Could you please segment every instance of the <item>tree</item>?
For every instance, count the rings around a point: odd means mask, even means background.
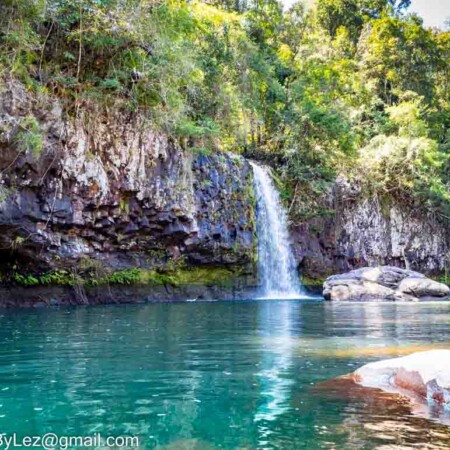
[[[401,19],[394,17],[385,16],[372,21],[366,26],[359,43],[358,52],[362,76],[374,87],[376,92],[389,106],[397,101],[401,92],[406,91],[413,91],[424,97],[427,102],[431,103],[434,93],[434,82],[435,72],[440,60],[440,54],[435,37],[431,31],[423,29],[421,20],[416,16],[412,16],[407,19]]]
[[[391,11],[395,13],[399,12],[410,5],[410,0],[402,0],[398,1],[394,0],[317,0],[316,6],[318,23],[327,30],[330,36],[334,37],[341,26],[347,28],[352,39],[356,42],[364,24],[371,19],[380,17],[384,13]]]

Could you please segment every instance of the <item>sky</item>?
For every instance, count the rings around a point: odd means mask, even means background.
[[[412,0],[409,10],[416,13],[421,16],[424,20],[425,26],[436,26],[444,29],[445,20],[450,19],[450,0]]]
[[[444,29],[446,20],[450,18],[450,0],[411,0],[411,5],[409,9],[410,12],[414,12],[421,16],[424,20],[424,25],[427,27],[439,27]],[[288,7],[296,1],[294,0],[280,0]],[[313,0],[306,0],[307,4]]]

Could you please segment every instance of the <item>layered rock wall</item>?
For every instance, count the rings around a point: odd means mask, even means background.
[[[329,200],[329,205],[334,211],[331,217],[324,219],[316,219],[296,226],[292,231],[296,249],[297,258],[304,273],[311,277],[320,277],[368,266],[388,265],[400,267],[430,274],[440,274],[450,267],[450,222],[426,211],[420,204],[410,205],[392,198],[368,197],[341,179],[336,185]]]
[[[0,272],[44,273],[90,267],[118,271],[129,268],[160,269],[180,261],[187,266],[206,266],[236,268],[255,277],[255,210],[251,166],[240,156],[182,146],[154,129],[151,122],[144,119],[145,115],[104,108],[100,111],[92,104],[80,104],[69,113],[62,108],[59,100],[48,95],[30,94],[22,84],[9,80],[0,87]],[[297,259],[304,275],[316,278],[361,267],[387,264],[428,273],[442,273],[448,266],[450,243],[450,223],[423,211],[419,204],[406,206],[399,202],[365,196],[342,178],[337,182],[332,194],[325,202],[335,213],[326,219],[315,219],[293,227],[292,233]]]
[[[100,112],[83,105],[69,118],[56,99],[28,93],[23,85],[9,80],[0,90],[0,259],[3,270],[15,265],[27,272],[73,268],[82,261],[98,261],[105,267],[117,270],[133,267],[149,268],[182,259],[188,264],[250,267],[254,258],[254,210],[252,190],[252,173],[249,165],[242,157],[220,153],[211,154],[183,148],[163,134],[155,131],[139,114]]]

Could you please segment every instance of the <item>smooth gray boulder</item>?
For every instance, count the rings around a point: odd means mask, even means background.
[[[450,289],[447,285],[432,280],[417,272],[390,266],[383,266],[379,267],[370,267],[358,269],[344,274],[328,277],[323,286],[323,295],[326,300],[339,301],[411,301],[446,300],[450,294]]]

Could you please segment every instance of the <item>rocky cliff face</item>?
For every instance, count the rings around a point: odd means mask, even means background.
[[[450,266],[450,223],[424,211],[419,205],[412,206],[393,199],[368,198],[356,188],[343,179],[339,179],[328,201],[334,212],[333,216],[324,220],[315,220],[296,226],[293,230],[297,257],[303,271],[307,276],[316,277],[339,273],[366,266],[390,265],[432,274],[441,273]]]
[[[238,156],[221,153],[209,154],[184,148],[152,128],[140,115],[121,112],[96,111],[92,105],[81,105],[69,118],[56,99],[28,93],[21,83],[9,81],[0,88],[0,273],[48,273],[61,270],[77,271],[92,267],[113,272],[135,267],[160,270],[181,261],[186,266],[239,268],[241,272],[254,275],[255,244],[254,199],[251,168],[246,160]],[[328,203],[335,212],[329,219],[316,219],[292,229],[297,258],[304,274],[310,277],[319,277],[360,267],[387,264],[429,273],[442,272],[448,264],[450,248],[450,226],[417,208],[403,206],[398,202],[367,198],[343,180],[339,180]],[[173,294],[163,289],[160,296],[173,298]],[[203,289],[197,289],[194,296],[201,295]]]
[[[248,267],[254,259],[254,212],[251,169],[243,158],[226,154],[207,155],[184,149],[161,133],[157,133],[137,115],[90,111],[84,106],[70,118],[65,115],[57,100],[29,94],[21,84],[11,81],[1,88],[0,97],[0,257],[2,270],[17,264],[25,272],[71,269],[86,260],[99,262],[105,267],[117,270],[135,266],[149,268],[183,258],[188,264]]]

